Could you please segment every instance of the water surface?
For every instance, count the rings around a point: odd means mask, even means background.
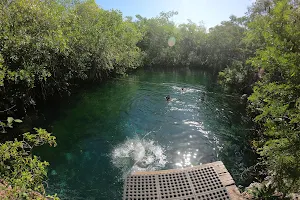
[[[245,114],[244,104],[238,96],[225,94],[219,90],[215,83],[215,79],[207,72],[186,70],[178,71],[140,71],[127,77],[113,80],[106,83],[83,90],[59,105],[59,109],[52,109],[45,112],[46,121],[52,128],[52,132],[57,138],[58,147],[54,148],[42,148],[36,153],[51,163],[49,171],[48,192],[57,194],[63,199],[121,199],[122,193],[123,177],[135,171],[140,171],[179,168],[202,164],[215,161],[222,160],[238,184],[246,184],[249,179],[243,173],[253,162],[253,156],[250,149],[248,140],[251,132],[251,124]],[[171,101],[167,102],[165,98],[166,94],[171,96]]]

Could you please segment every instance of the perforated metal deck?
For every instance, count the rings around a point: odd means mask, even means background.
[[[225,187],[234,185],[234,182],[222,162],[216,162],[195,167],[182,169],[157,171],[151,172],[138,172],[128,176],[124,184],[123,200],[219,200],[240,199],[238,198],[231,198],[232,191]],[[233,191],[238,193],[236,186]]]

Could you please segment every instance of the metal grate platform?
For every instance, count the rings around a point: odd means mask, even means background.
[[[234,185],[234,182],[224,166],[222,162],[216,162],[195,167],[183,169],[157,171],[151,172],[138,172],[128,176],[125,182],[124,187],[123,200],[227,200],[231,199],[226,186],[230,185]]]

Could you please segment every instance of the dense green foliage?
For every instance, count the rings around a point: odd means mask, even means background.
[[[230,71],[238,70],[246,66],[249,66],[256,71],[256,81],[258,81],[254,86],[252,95],[248,98],[249,102],[249,107],[254,115],[256,122],[260,128],[258,137],[254,144],[262,158],[267,170],[266,174],[272,177],[271,182],[278,192],[282,192],[284,195],[290,192],[300,192],[300,134],[299,123],[300,115],[299,111],[300,93],[300,81],[299,77],[300,73],[300,42],[300,2],[291,0],[270,0],[268,1],[259,1],[250,9],[248,28],[244,40],[247,48],[254,53],[247,61],[240,60],[240,66],[231,66],[223,71],[220,75],[229,79],[231,86],[238,87],[239,82],[234,80],[235,75],[230,73]],[[244,69],[245,76],[253,75]],[[245,79],[241,79],[241,82],[248,81]]]
[[[250,106],[257,114],[255,120],[262,125],[264,132],[263,146],[260,146],[259,153],[267,158],[267,163],[269,168],[275,176],[274,177],[275,183],[280,190],[285,193],[292,191],[296,192],[300,190],[300,147],[299,110],[300,90],[299,80],[300,70],[299,66],[300,62],[299,36],[300,30],[300,15],[299,2],[284,0],[283,1],[273,2],[270,10],[268,14],[262,17],[256,17],[249,26],[251,29],[248,34],[248,38],[255,34],[260,34],[260,37],[255,39],[261,39],[260,44],[264,45],[256,52],[256,56],[248,60],[252,66],[265,68],[265,73],[261,81],[254,88],[254,93],[248,98],[251,102]],[[262,25],[266,29],[262,32],[258,32]]]
[[[0,191],[3,191],[0,195],[1,198],[14,199],[43,199],[45,196],[44,180],[47,174],[46,167],[50,164],[46,161],[42,161],[36,156],[32,155],[32,149],[37,146],[40,146],[47,143],[51,146],[56,146],[55,137],[50,135],[45,129],[35,129],[36,133],[34,134],[29,133],[25,133],[22,140],[7,141],[0,145],[0,177],[1,183],[5,183],[0,185]]]
[[[249,107],[257,124],[258,130],[257,138],[253,143],[261,157],[266,168],[266,175],[271,176],[274,188],[285,195],[290,192],[299,192],[300,188],[300,117],[299,113],[300,95],[300,54],[300,9],[298,0],[256,0],[245,17],[238,18],[234,16],[218,25],[208,30],[202,25],[191,22],[178,25],[171,20],[176,12],[161,13],[158,17],[147,19],[137,14],[136,19],[125,17],[119,11],[102,9],[92,0],[81,1],[71,0],[2,0],[0,6],[0,125],[4,134],[11,127],[13,122],[22,122],[11,117],[21,118],[26,114],[26,110],[35,106],[37,102],[47,99],[49,96],[69,94],[74,86],[85,80],[94,81],[101,80],[110,76],[123,75],[129,70],[142,66],[149,67],[200,67],[209,69],[215,73],[219,73],[219,80],[222,85],[236,92],[252,94],[249,98]],[[45,168],[48,164],[31,155],[24,145],[25,140],[27,145],[31,142],[43,140],[55,144],[49,135],[45,138],[38,138],[49,134],[41,129],[37,129],[37,135],[24,134],[24,141],[7,141],[0,146],[3,152],[0,165],[1,178],[17,188],[34,190],[44,193],[42,181],[46,174]],[[9,149],[9,153],[4,153],[5,149]]]
[[[141,39],[142,35],[131,21],[123,21],[121,13],[116,11],[106,11],[99,8],[94,1],[64,5],[53,1],[25,0],[18,0],[16,1],[1,1],[0,6],[0,79],[0,95],[4,98],[1,102],[0,108],[7,109],[17,104],[18,108],[23,106],[34,105],[37,99],[46,98],[47,96],[68,91],[75,80],[96,79],[100,79],[111,74],[122,74],[128,69],[135,68],[141,64],[141,51],[135,44]]]
[[[176,12],[170,12],[166,13],[161,13],[159,17],[148,19],[140,17],[142,16],[137,16],[137,23],[140,28],[146,32],[143,39],[138,45],[145,54],[144,61],[144,65],[149,66],[162,66],[166,67],[171,66],[188,66],[198,64],[205,64],[205,59],[204,50],[206,38],[207,37],[205,27],[201,25],[198,25],[190,21],[186,24],[181,24],[177,27],[174,22],[170,20],[173,16],[177,14]],[[173,45],[168,44],[168,40],[173,37],[175,38],[175,44]]]
[[[165,67],[176,66],[194,66],[210,68],[216,71],[223,69],[228,65],[241,57],[239,56],[246,57],[242,53],[244,44],[242,43],[243,35],[246,29],[245,25],[246,17],[238,18],[234,16],[230,16],[230,21],[224,21],[219,25],[210,29],[208,33],[203,24],[196,24],[189,20],[188,23],[176,25],[171,19],[177,12],[169,12],[167,13],[161,13],[159,17],[148,19],[140,17],[142,16],[137,16],[137,24],[145,33],[143,40],[137,44],[145,54],[144,61],[144,65],[149,66],[161,66]],[[168,44],[168,39],[173,37],[177,40],[174,46]]]

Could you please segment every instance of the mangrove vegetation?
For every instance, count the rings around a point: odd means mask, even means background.
[[[0,187],[4,187],[6,199],[30,199],[46,197],[45,184],[48,163],[43,161],[32,153],[33,147],[47,144],[56,146],[55,137],[43,129],[39,128],[23,134],[17,128],[27,114],[42,102],[46,102],[48,98],[59,98],[70,95],[74,89],[79,87],[84,83],[97,84],[109,78],[123,76],[137,68],[200,68],[218,76],[219,82],[227,92],[247,96],[247,104],[249,115],[255,121],[255,129],[252,134],[253,149],[259,156],[258,162],[259,170],[256,178],[262,183],[267,179],[277,195],[283,198],[292,193],[300,192],[300,24],[300,0],[257,0],[243,17],[230,16],[229,19],[208,30],[204,24],[189,21],[183,24],[176,24],[172,19],[177,11],[163,12],[155,18],[146,18],[140,15],[132,16],[123,16],[119,10],[104,10],[93,0],[1,0],[0,5],[0,129]]]

